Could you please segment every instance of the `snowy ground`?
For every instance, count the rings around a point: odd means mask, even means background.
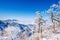
[[[22,40],[24,39],[17,38],[5,37],[0,37],[0,40]]]

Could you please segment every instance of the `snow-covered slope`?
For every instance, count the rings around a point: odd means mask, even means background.
[[[0,40],[2,40],[3,38],[7,38],[6,40],[8,40],[8,38],[13,38],[11,40],[14,39],[15,40],[14,38],[20,37],[18,38],[19,40],[29,36],[28,37],[32,35],[32,29],[34,29],[35,28],[35,24],[27,24],[27,25],[23,24],[17,22],[18,20],[4,20],[2,21],[2,20],[0,20],[0,38],[2,38],[2,39],[0,39]],[[32,29],[31,28],[32,28]],[[24,36],[25,35],[25,36]],[[24,37],[23,36],[24,36]],[[21,38],[22,37],[22,38]]]

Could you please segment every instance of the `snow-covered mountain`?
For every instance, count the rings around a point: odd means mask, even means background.
[[[8,19],[10,20],[2,20],[4,21],[0,20],[0,30],[4,30],[4,29],[9,27],[7,26],[19,27],[19,28],[21,31],[22,32],[26,31],[25,30],[25,28],[29,29],[27,31],[31,32],[32,29],[30,28],[35,28],[35,24],[30,24],[24,25],[26,24],[21,24],[17,22],[19,20],[12,20]],[[32,33],[28,34],[31,35],[31,34]]]
[[[12,37],[13,39],[15,36],[16,35],[20,36],[21,39],[24,38],[23,36],[25,35],[26,37],[30,37],[32,34],[32,29],[36,30],[35,29],[36,25],[34,24],[29,24],[25,25],[27,24],[22,24],[17,21],[19,20],[12,20],[8,19],[10,20],[0,20],[0,37],[4,38],[5,37],[1,37],[3,36],[7,37],[5,36],[8,35],[10,39]],[[15,35],[14,36],[14,34],[15,34]],[[13,36],[11,36],[11,35],[12,35]],[[21,38],[21,37],[22,37],[23,38]],[[20,40],[20,39],[19,38],[19,40]]]

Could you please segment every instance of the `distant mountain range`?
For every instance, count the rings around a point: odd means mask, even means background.
[[[22,33],[23,32],[24,32],[26,27],[28,30],[25,31],[27,31],[29,32],[29,36],[33,33],[31,31],[33,30],[30,28],[35,28],[37,26],[34,24],[30,24],[24,25],[26,24],[21,24],[17,22],[19,20],[12,20],[8,19],[10,20],[0,20],[0,31],[2,31],[9,26],[19,27]]]

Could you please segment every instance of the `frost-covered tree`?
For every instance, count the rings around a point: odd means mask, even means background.
[[[41,31],[41,27],[40,27],[44,21],[43,22],[42,16],[41,16],[39,11],[36,11],[35,23],[36,23],[38,30],[37,30],[39,34]]]
[[[60,23],[60,17],[57,16],[60,16],[60,1],[59,4],[54,4],[49,8],[51,9],[47,9],[49,10],[46,12],[50,14],[51,22],[53,23],[53,27],[55,31],[55,25],[56,27],[55,22],[56,24],[55,20],[56,21]]]
[[[35,19],[34,19],[37,26],[36,25],[37,32],[35,33],[33,33],[32,38],[31,40],[42,40],[42,27],[41,26],[44,22],[45,21],[41,18],[43,17],[41,16],[39,11],[36,11],[36,15]]]

